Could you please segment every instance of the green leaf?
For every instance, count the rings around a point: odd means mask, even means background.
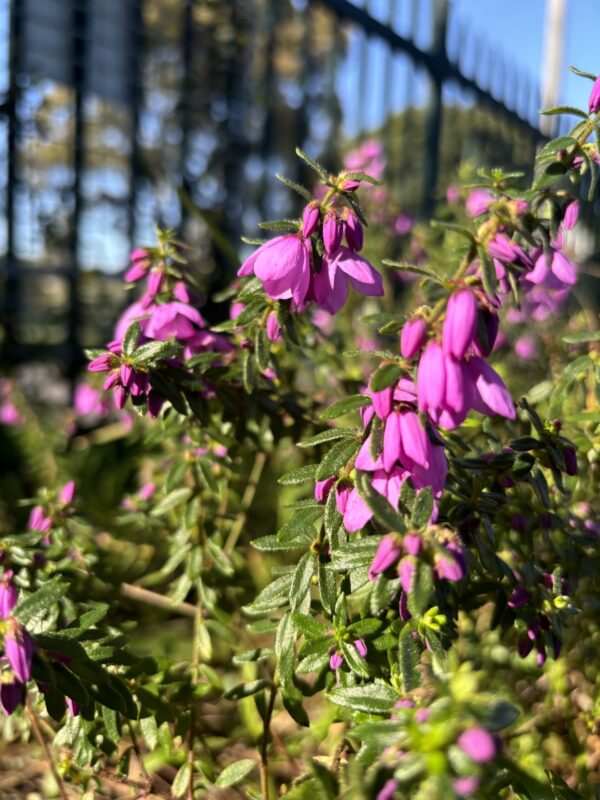
[[[378,632],[381,628],[383,624],[382,620],[371,618],[366,618],[357,621],[348,626],[346,630],[349,635],[353,638],[361,638],[366,636],[370,636]]]
[[[192,765],[186,761],[179,769],[173,781],[171,788],[171,797],[175,800],[179,800],[180,798],[184,798],[188,791],[192,778]]]
[[[251,546],[261,552],[278,552],[291,551],[297,549],[305,549],[311,542],[311,538],[307,533],[300,534],[298,538],[281,540],[277,535],[269,535],[257,538],[251,541]]]
[[[320,652],[312,653],[302,658],[295,671],[300,674],[317,673],[321,671],[324,667],[329,665],[329,647],[325,652]]]
[[[237,685],[225,692],[223,696],[225,699],[238,700],[256,694],[264,689],[269,685],[268,681],[262,679],[246,682]]]
[[[250,605],[243,607],[247,613],[261,613],[273,610],[281,606],[287,599],[292,579],[292,574],[290,573],[277,578],[264,588]]]
[[[321,800],[336,800],[339,796],[339,785],[337,777],[325,765],[313,758],[311,761],[311,769],[316,780],[318,781],[320,789],[318,795]]]
[[[345,439],[336,443],[329,451],[319,465],[315,477],[316,481],[325,479],[329,477],[337,475],[340,469],[346,465],[355,455],[360,445],[356,440],[349,441]]]
[[[569,64],[568,68],[570,71],[579,76],[584,77],[595,83],[597,76],[587,72],[585,72]]]
[[[265,328],[261,327],[257,327],[255,334],[254,344],[255,352],[256,365],[259,371],[263,372],[268,368],[270,360],[269,342]]]
[[[251,759],[242,759],[229,765],[224,769],[216,780],[215,785],[221,788],[225,788],[239,784],[243,780],[253,771],[256,766],[256,762]]]
[[[106,732],[110,740],[116,744],[120,743],[121,735],[119,721],[117,712],[111,709],[102,706],[102,718],[105,726]]]
[[[344,171],[343,174],[344,178],[357,181],[370,183],[370,184],[378,186],[383,186],[382,182],[376,179],[372,176],[362,171],[356,171],[348,172]]]
[[[310,167],[315,171],[324,182],[328,182],[329,176],[327,170],[321,165],[317,162],[311,158],[303,151],[297,147],[295,151],[297,156],[301,159]]]
[[[292,681],[294,672],[295,654],[295,644],[298,634],[297,627],[291,615],[287,612],[282,618],[279,623],[275,639],[274,647],[275,653],[278,659],[278,664],[280,679],[284,684]]]
[[[244,388],[247,394],[252,394],[255,387],[256,379],[256,374],[254,360],[250,351],[245,351],[243,355],[242,364],[242,377]]]
[[[289,600],[292,610],[295,611],[299,609],[303,603],[306,596],[310,589],[311,582],[314,571],[314,555],[309,552],[303,555],[300,559],[295,570],[290,588]]]
[[[262,313],[266,306],[266,302],[265,298],[261,296],[250,300],[243,310],[235,320],[235,327],[242,327],[259,317]]]
[[[42,587],[32,594],[22,598],[18,603],[13,610],[12,615],[18,622],[27,627],[45,618],[48,612],[65,594],[66,584],[63,583],[60,578],[54,578],[43,585]]]
[[[432,491],[429,487],[425,487],[418,492],[413,503],[411,517],[411,525],[415,528],[421,528],[426,525],[429,521],[433,512],[434,506],[434,500]]]
[[[371,391],[378,392],[396,383],[405,370],[398,363],[389,363],[380,366],[372,375],[369,383]]]
[[[326,696],[337,705],[359,712],[378,714],[385,714],[391,710],[398,698],[397,694],[388,684],[374,683],[360,686],[344,687],[334,687]]]
[[[563,105],[562,105],[539,111],[542,114],[548,116],[563,114],[570,114],[581,118],[586,120],[589,118],[587,113],[575,107]]]
[[[529,436],[524,436],[509,442],[508,446],[513,450],[520,452],[524,452],[538,448],[541,444],[541,442],[533,437]]]
[[[349,642],[341,641],[339,644],[341,651],[349,668],[360,677],[369,678],[369,671],[366,663],[360,655],[353,644]]]
[[[309,615],[297,613],[291,615],[294,622],[303,636],[307,638],[321,637],[325,634],[326,630],[325,626],[320,622]]]
[[[189,498],[191,494],[191,490],[188,488],[180,488],[174,490],[165,496],[150,512],[152,517],[159,517],[164,515],[181,504]]]
[[[259,223],[259,227],[264,230],[288,232],[296,232],[300,229],[300,224],[299,220],[285,219],[281,219],[277,220],[273,220],[263,221]]]
[[[483,286],[488,296],[493,297],[497,288],[497,279],[495,267],[492,259],[487,251],[484,247],[479,247],[478,249],[480,260],[480,270]]]
[[[356,394],[335,402],[330,406],[321,414],[321,418],[325,420],[329,420],[337,418],[353,412],[361,408],[371,405],[371,399],[368,395]]]
[[[550,141],[541,148],[537,156],[537,160],[541,160],[558,152],[572,146],[578,147],[578,143],[576,139],[571,136],[561,136]]]
[[[312,195],[309,190],[300,184],[285,177],[277,173],[276,172],[275,177],[285,185],[294,191],[302,197],[309,202],[313,199]]]
[[[439,283],[440,281],[437,275],[432,271],[426,268],[405,262],[397,262],[387,259],[385,259],[381,262],[386,266],[399,271],[409,272],[429,278]]]
[[[434,587],[432,567],[420,559],[415,559],[415,569],[411,589],[407,599],[409,611],[413,616],[418,617],[427,609]]]
[[[141,333],[139,322],[135,321],[127,328],[122,341],[122,351],[124,356],[131,357],[135,352]]]
[[[486,727],[493,731],[498,731],[513,725],[519,719],[520,713],[516,707],[507,701],[502,700],[495,703],[491,708],[486,723]]]
[[[315,446],[328,441],[332,441],[340,439],[356,439],[354,431],[347,428],[331,428],[296,444],[301,448],[306,448]]]
[[[562,337],[562,340],[567,343],[582,343],[595,342],[600,341],[600,330],[591,332],[587,331],[567,335]]]
[[[337,598],[337,587],[336,578],[334,572],[323,563],[319,563],[318,569],[319,587],[322,606],[328,616],[332,616],[334,611]]]
[[[307,713],[303,705],[303,697],[300,691],[291,685],[285,685],[282,690],[282,699],[285,708],[296,723],[304,727],[309,727],[310,721]]]
[[[415,630],[415,625],[410,623],[405,625],[401,632],[398,645],[398,655],[400,670],[404,691],[406,693],[416,688],[420,682],[420,677],[417,668],[419,661],[419,652],[413,634]]]
[[[134,363],[137,365],[145,365],[170,358],[174,357],[180,353],[182,348],[177,342],[169,341],[151,341],[140,346],[134,353]]]
[[[309,464],[290,471],[281,476],[278,480],[279,485],[294,485],[303,483],[309,481],[314,481],[316,471],[318,465],[314,464]]]
[[[432,220],[430,225],[434,228],[441,228],[458,234],[466,238],[471,242],[475,242],[475,238],[473,233],[470,229],[455,223],[448,222],[437,220]]]

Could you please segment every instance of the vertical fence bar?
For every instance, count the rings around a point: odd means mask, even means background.
[[[7,233],[7,246],[5,268],[4,312],[5,346],[11,360],[14,358],[14,350],[17,345],[16,332],[20,302],[20,292],[19,269],[15,253],[15,196],[18,177],[17,160],[17,144],[19,129],[18,112],[19,98],[20,44],[22,19],[20,4],[14,0],[10,1],[9,41],[9,83],[6,107],[7,119],[7,176],[6,199]]]
[[[139,136],[139,127],[140,107],[143,89],[141,74],[143,53],[145,39],[144,32],[144,22],[142,6],[143,0],[131,0],[130,17],[131,32],[130,37],[130,57],[129,61],[131,74],[129,85],[129,99],[131,111],[130,128],[131,132],[130,181],[127,215],[127,233],[129,241],[130,251],[134,248],[137,232],[137,208],[138,188],[142,175],[142,167]]]
[[[439,165],[439,158],[442,118],[442,99],[444,75],[443,66],[446,61],[446,36],[448,16],[448,0],[435,0],[433,10],[431,55],[434,57],[433,68],[429,75],[429,94],[425,112],[425,151],[423,197],[421,213],[424,219],[431,217],[434,207]]]
[[[74,172],[72,189],[73,197],[73,211],[69,246],[70,252],[68,271],[69,302],[67,331],[68,351],[67,369],[69,377],[73,380],[82,360],[82,354],[79,342],[79,273],[80,269],[79,256],[81,215],[83,205],[82,196],[82,174],[85,167],[85,118],[86,80],[86,47],[88,43],[89,0],[74,0],[71,19],[72,31],[72,80],[74,91],[74,139],[73,166]]]

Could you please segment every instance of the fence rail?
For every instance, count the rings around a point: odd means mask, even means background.
[[[132,245],[151,238],[153,222],[178,227],[205,255],[195,266],[208,282],[225,282],[236,261],[229,243],[254,230],[258,219],[289,213],[286,197],[271,176],[280,170],[299,180],[306,177],[290,155],[297,144],[334,169],[344,143],[361,135],[380,135],[395,151],[388,177],[409,210],[428,216],[432,211],[446,174],[466,152],[447,147],[462,108],[479,109],[505,127],[508,138],[526,142],[527,159],[543,136],[537,125],[537,95],[528,79],[497,56],[482,70],[484,54],[494,52],[449,14],[448,0],[412,0],[408,30],[401,30],[395,19],[408,5],[402,0],[356,3],[345,0],[109,0],[111,14],[106,14],[106,0],[0,0],[0,17],[9,36],[8,63],[0,81],[7,87],[0,113],[5,121],[3,146],[7,157],[4,212],[6,236],[1,240],[3,337],[0,363],[13,364],[34,354],[63,359],[71,375],[81,366],[81,347],[95,345],[108,335],[120,296],[116,281]],[[403,143],[393,144],[404,123],[410,124],[422,155],[418,166]],[[418,14],[429,28],[430,47],[417,43]],[[398,100],[399,85],[407,89]]]

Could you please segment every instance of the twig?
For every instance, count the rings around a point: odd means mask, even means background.
[[[263,734],[260,753],[261,760],[259,765],[262,796],[264,800],[269,800],[268,752],[270,729],[270,724],[277,692],[277,688],[273,685],[271,688],[271,692],[268,705],[263,722]]]
[[[167,597],[147,589],[128,583],[121,583],[120,587],[120,591],[123,596],[141,602],[189,617],[197,618],[198,610],[194,605],[184,602],[178,603],[174,603]]]
[[[44,752],[47,761],[56,784],[57,788],[62,800],[69,800],[67,792],[61,777],[56,767],[50,748],[41,731],[37,717],[30,704],[29,697],[26,700],[26,709],[32,728],[37,739]]]
[[[248,511],[253,501],[260,478],[267,459],[266,453],[258,452],[245,489],[241,502],[241,508],[235,519],[224,547],[224,551],[228,556],[232,553],[246,521]]]

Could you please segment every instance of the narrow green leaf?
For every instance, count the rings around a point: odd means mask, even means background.
[[[256,762],[251,759],[242,759],[227,766],[221,773],[217,779],[215,785],[221,788],[224,788],[236,785],[245,779],[256,767]]]
[[[164,515],[184,502],[191,496],[191,489],[183,487],[183,488],[175,489],[164,497],[151,511],[151,516],[155,517],[159,517]]]
[[[348,463],[355,455],[360,445],[355,439],[351,440],[343,439],[335,444],[326,455],[320,464],[315,475],[316,480],[320,480],[337,475],[340,469],[348,464]]]
[[[396,383],[402,375],[404,371],[403,367],[396,363],[389,363],[381,366],[372,374],[370,381],[370,387],[373,392],[378,392]]]
[[[330,406],[321,414],[321,418],[325,420],[331,420],[353,412],[361,408],[371,405],[371,399],[368,395],[356,394],[335,402]]]
[[[292,610],[295,611],[299,609],[304,601],[306,596],[310,589],[311,582],[314,571],[314,555],[310,552],[304,554],[300,559],[294,572],[290,589],[289,600]]]
[[[333,703],[350,709],[354,711],[378,714],[385,714],[389,712],[398,698],[397,693],[387,684],[374,683],[361,686],[343,687],[335,687],[326,695]]]
[[[340,439],[356,439],[354,431],[347,428],[333,428],[322,432],[310,438],[297,443],[297,447],[304,448],[312,447],[328,441],[332,441]]]

